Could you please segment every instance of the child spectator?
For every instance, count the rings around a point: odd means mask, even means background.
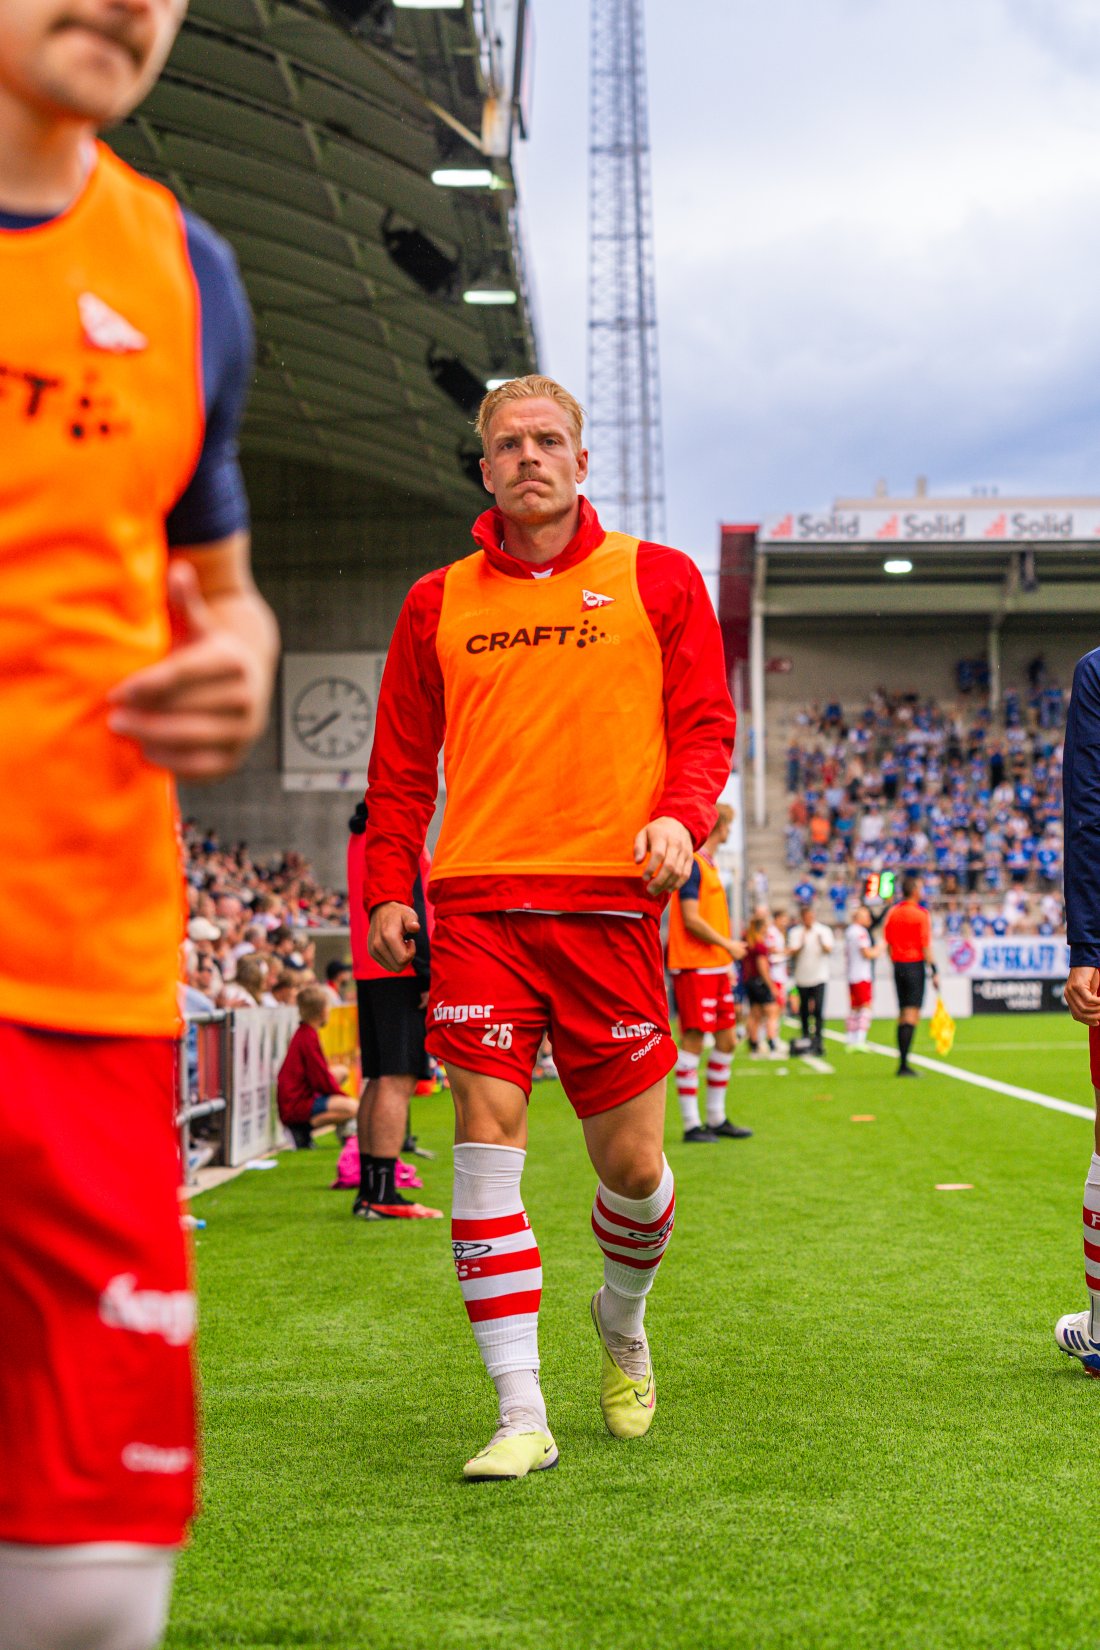
[[[330,1067],[320,1043],[319,1032],[327,1022],[330,1010],[324,988],[309,985],[299,992],[298,1007],[301,1023],[292,1038],[277,1078],[277,1101],[280,1118],[290,1131],[299,1150],[310,1146],[313,1127],[332,1123],[338,1125],[349,1122],[357,1116],[359,1101],[339,1091],[347,1075],[346,1068]]]

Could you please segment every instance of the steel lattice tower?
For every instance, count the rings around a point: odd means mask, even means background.
[[[589,237],[587,390],[593,465],[589,492],[608,527],[649,539],[664,536],[664,487],[644,36],[644,0],[591,0]]]

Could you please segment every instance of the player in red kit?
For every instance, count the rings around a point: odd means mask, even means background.
[[[473,1333],[499,1400],[499,1430],[464,1468],[467,1478],[518,1478],[558,1460],[537,1375],[541,1259],[520,1194],[532,1069],[545,1032],[599,1180],[591,1220],[605,1266],[590,1310],[601,1341],[600,1405],[608,1429],[619,1438],[643,1435],[653,1418],[656,1390],[642,1314],[674,1221],[673,1176],[662,1151],[666,1078],[677,1058],[668,1025],[659,926],[664,901],[690,872],[693,849],[707,837],[729,772],[734,726],[717,623],[698,570],[682,553],[605,530],[578,489],[588,473],[580,407],[554,380],[535,376],[510,381],[487,397],[480,412],[483,479],[496,504],[475,523],[475,552],[418,582],[407,598],[393,638],[381,690],[369,779],[365,903],[372,913],[369,944],[377,960],[397,973],[411,961],[418,920],[410,902],[416,861],[436,799],[438,750],[443,745],[447,798],[429,886],[435,908],[428,1048],[446,1063],[457,1114],[452,1238],[456,1267]]]
[[[229,249],[161,187],[133,173],[95,139],[97,128],[121,120],[153,84],[183,17],[183,0],[3,0],[0,21],[0,654],[5,707],[0,786],[10,805],[0,811],[0,1128],[0,1641],[7,1650],[143,1650],[160,1640],[176,1550],[193,1508],[196,1464],[191,1349],[195,1307],[179,1218],[174,1098],[176,982],[184,909],[173,778],[211,779],[234,768],[264,724],[276,651],[275,626],[248,573],[247,507],[235,454],[236,427],[250,373],[250,318]]]

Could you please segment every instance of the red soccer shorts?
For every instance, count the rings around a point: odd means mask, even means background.
[[[427,1048],[437,1058],[474,1072],[506,1079],[530,1094],[532,1070],[543,1035],[548,1031],[562,1084],[579,1118],[590,1116],[630,1100],[667,1075],[677,1061],[668,1021],[659,926],[653,918],[610,917],[597,914],[542,915],[526,913],[437,914],[433,940]]]
[[[850,1007],[853,1011],[862,1009],[871,1005],[873,987],[872,980],[849,982]]]
[[[0,1541],[52,1545],[109,1541],[178,1546],[194,1509],[195,1434],[191,1352],[195,1303],[178,1205],[179,1163],[173,1116],[176,1049],[171,1040],[73,1036],[0,1024]]]
[[[713,974],[692,970],[684,970],[674,976],[674,994],[681,1031],[712,1033],[734,1027],[738,1018],[733,993],[731,972]]]

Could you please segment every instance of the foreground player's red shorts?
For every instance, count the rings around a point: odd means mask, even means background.
[[[676,1008],[681,1031],[711,1033],[736,1026],[737,1014],[732,985],[732,972],[706,973],[696,970],[684,970],[675,975],[673,980]]]
[[[194,1508],[195,1439],[191,1352],[195,1303],[180,1218],[178,1145],[173,1123],[175,1048],[170,1040],[70,1036],[0,1023],[0,1541],[53,1545],[113,1541],[175,1546]]]
[[[677,1060],[668,1022],[659,927],[654,918],[609,917],[596,914],[481,913],[448,915],[437,911],[433,941],[427,1048],[436,1057],[481,1074],[502,1077],[530,1093],[532,1070],[543,1034],[549,1031],[561,1082],[579,1118],[590,1116],[630,1100],[667,1075]]]
[[[853,1011],[862,1009],[871,1005],[873,986],[873,981],[868,981],[849,982],[849,990],[850,1006]]]

